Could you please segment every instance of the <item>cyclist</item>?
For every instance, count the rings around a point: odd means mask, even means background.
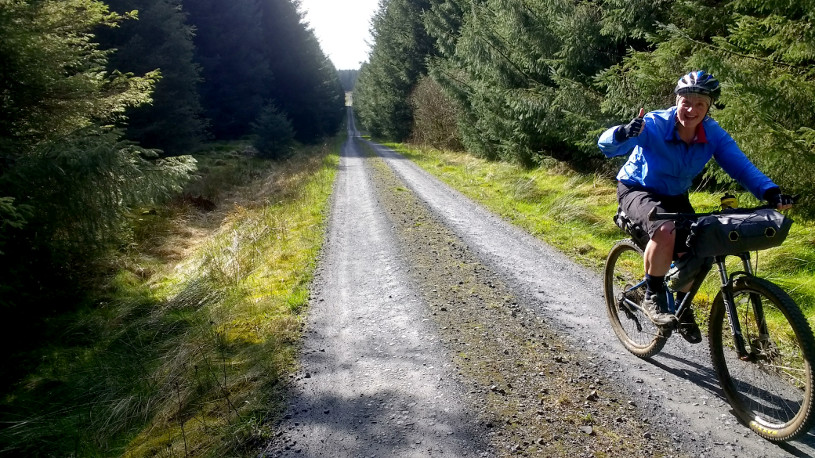
[[[620,208],[632,222],[645,230],[650,238],[644,250],[644,266],[646,274],[646,292],[642,307],[650,319],[659,326],[669,325],[678,318],[680,334],[690,343],[698,343],[703,338],[690,308],[677,318],[668,312],[664,281],[672,260],[681,258],[687,250],[684,243],[688,234],[678,234],[673,221],[648,221],[648,213],[655,207],[661,212],[694,212],[687,195],[693,181],[712,157],[734,179],[759,199],[763,199],[780,209],[790,208],[792,201],[791,197],[782,193],[779,187],[753,165],[736,144],[732,137],[709,116],[710,107],[720,94],[719,81],[704,71],[693,71],[679,78],[675,88],[676,104],[668,109],[653,111],[646,114],[641,108],[638,116],[627,124],[613,127],[605,131],[598,140],[598,146],[607,157],[621,156],[633,150],[618,174],[618,200]],[[681,302],[691,285],[680,286],[676,301]]]

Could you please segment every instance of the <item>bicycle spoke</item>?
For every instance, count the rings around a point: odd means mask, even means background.
[[[733,287],[733,297],[748,355],[745,359],[737,357],[721,299],[717,298],[711,318],[711,355],[726,394],[736,413],[759,434],[771,440],[787,440],[805,433],[813,421],[813,402],[812,395],[813,373],[809,356],[813,350],[811,332],[799,309],[785,293],[769,282],[751,277],[749,282],[740,282]],[[798,340],[800,335],[809,336],[805,341]]]
[[[642,252],[632,241],[620,241],[613,247],[607,259],[604,275],[604,285],[608,315],[615,333],[626,348],[634,354],[640,357],[649,357],[656,353],[664,346],[665,338],[657,327],[645,316],[640,308],[640,304],[644,298],[644,274],[642,256]]]

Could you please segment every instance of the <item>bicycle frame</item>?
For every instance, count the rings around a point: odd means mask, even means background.
[[[726,255],[713,257],[713,263],[706,263],[693,279],[691,288],[679,305],[675,304],[673,290],[667,287],[669,309],[678,316],[691,305],[692,301],[698,292],[703,282],[715,264],[719,273],[720,287],[730,330],[734,338],[735,349],[739,358],[743,360],[749,360],[753,356],[747,351],[741,329],[741,324],[736,310],[733,292],[733,284],[738,277],[745,276],[753,276],[754,272],[750,260],[750,254],[746,252],[737,255],[742,261],[743,269],[728,275],[726,264]],[[761,302],[755,297],[751,297],[752,306],[761,338],[768,335]],[[640,306],[623,296],[622,301],[630,308],[640,308]],[[644,287],[644,280],[629,288],[626,293]]]
[[[750,255],[748,251],[734,255],[741,259],[744,269],[728,275],[725,260],[728,255],[714,256],[713,263],[717,266],[720,279],[720,287],[728,321],[734,340],[738,357],[743,360],[748,360],[752,358],[746,349],[740,323],[736,312],[733,291],[733,283],[740,276],[754,276],[754,272],[750,263]],[[669,307],[678,317],[685,308],[689,307],[694,297],[697,293],[704,279],[712,268],[711,264],[705,264],[702,269],[694,279],[690,290],[678,308],[674,304],[673,294],[668,294]],[[673,213],[658,214],[656,209],[652,209],[649,215],[650,220],[664,219],[673,220],[678,224],[687,223],[690,219],[719,213],[717,212],[689,214]],[[766,338],[768,334],[762,303],[755,297],[751,295],[751,303],[761,338]],[[768,206],[761,206],[750,209],[739,209],[743,211],[751,211],[763,208],[772,208]]]
[[[793,440],[808,432],[815,424],[815,339],[806,317],[788,294],[781,287],[755,275],[749,251],[739,253],[731,248],[695,249],[702,239],[692,239],[687,252],[692,256],[673,263],[665,278],[667,308],[675,317],[662,327],[650,320],[650,315],[643,310],[646,290],[644,271],[638,266],[647,244],[633,233],[629,223],[623,219],[622,229],[633,239],[617,242],[610,251],[604,269],[604,292],[608,315],[614,332],[628,351],[640,358],[650,358],[662,350],[673,332],[678,330],[689,343],[698,343],[698,335],[691,325],[687,315],[695,298],[714,266],[718,272],[719,292],[711,302],[708,338],[712,365],[736,417],[760,436],[774,442]],[[661,214],[651,211],[649,221],[673,220],[675,225],[691,228],[693,220],[705,214]],[[727,256],[737,256],[741,261],[742,267],[734,260],[728,273]],[[676,300],[674,294],[680,291],[688,291],[680,302]],[[694,256],[697,252],[714,254],[710,256]]]
[[[730,329],[733,336],[737,354],[740,359],[747,360],[753,357],[746,349],[739,319],[736,310],[733,292],[733,285],[736,279],[742,276],[753,276],[754,272],[750,260],[749,251],[735,255],[742,260],[743,270],[738,271],[728,274],[726,263],[727,256],[717,256],[712,259],[717,267],[720,281],[720,288]],[[680,315],[684,309],[688,308],[697,293],[704,279],[712,269],[712,265],[705,265],[694,279],[691,289],[676,310],[675,315]],[[751,296],[751,303],[761,338],[768,335],[766,322],[764,318],[763,306],[758,298]],[[669,306],[673,306],[673,294],[669,294]]]

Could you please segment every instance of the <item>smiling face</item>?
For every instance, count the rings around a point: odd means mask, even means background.
[[[680,124],[687,129],[695,129],[704,119],[708,112],[710,105],[710,98],[704,95],[692,94],[677,96],[677,117]]]

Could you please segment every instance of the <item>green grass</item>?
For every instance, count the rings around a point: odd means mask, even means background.
[[[448,152],[399,144],[388,144],[429,172],[509,221],[555,247],[582,264],[599,271],[612,244],[625,236],[611,220],[616,211],[616,184],[612,178],[577,173],[564,164],[551,160],[536,169],[528,169],[508,163],[486,161],[465,153]],[[801,307],[811,324],[815,324],[815,223],[793,213],[794,224],[787,240],[781,247],[759,252],[753,259],[757,267],[757,274],[782,286]],[[697,211],[716,210],[721,193],[691,192],[690,199]],[[718,288],[716,280],[712,274],[699,297],[702,303],[711,301]],[[749,193],[739,193],[740,204],[745,207],[759,205]]]
[[[79,312],[53,320],[53,339],[30,355],[38,364],[10,393],[4,394],[2,406],[7,423],[0,433],[0,450],[30,456],[254,456],[271,435],[271,421],[283,411],[281,379],[293,371],[301,326],[301,316],[321,244],[341,138],[329,145],[305,148],[289,160],[276,162],[258,160],[239,153],[240,145],[198,154],[202,178],[188,187],[184,197],[165,207],[134,212],[132,242],[105,261],[110,273],[98,280],[100,288]],[[196,210],[188,197],[205,197],[218,205],[214,212]]]

